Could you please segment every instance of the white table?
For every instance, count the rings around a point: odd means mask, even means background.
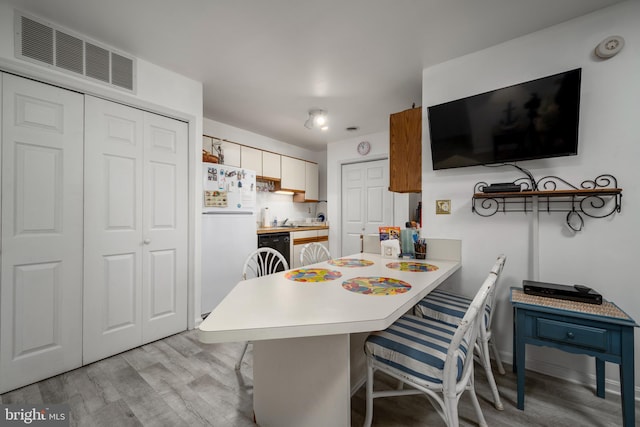
[[[383,258],[378,254],[358,254],[341,258],[358,258],[373,261],[373,265],[365,267],[338,267],[325,262],[304,268],[323,268],[341,272],[342,278],[323,282],[297,282],[286,278],[284,272],[240,282],[203,322],[199,328],[199,339],[206,343],[252,341],[254,346],[253,380],[254,413],[260,427],[279,427],[350,426],[350,396],[364,381],[364,356],[362,344],[369,332],[386,328],[412,307],[421,299],[461,267],[461,244],[460,240],[428,239],[428,260],[398,260]],[[342,283],[350,278],[375,276],[398,279],[411,284],[409,292],[394,295],[376,296],[352,292],[342,288]],[[397,261],[412,261],[425,262],[439,267],[436,271],[422,272],[403,271],[387,268],[386,264]]]

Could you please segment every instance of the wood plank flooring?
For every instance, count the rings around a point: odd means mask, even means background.
[[[1,395],[1,403],[67,403],[71,407],[71,426],[168,426],[213,426],[238,427],[253,426],[251,349],[245,357],[241,372],[236,372],[233,367],[242,347],[241,343],[217,344],[199,343],[196,330],[184,332],[17,390]],[[619,396],[608,393],[605,400],[595,397],[594,387],[573,384],[535,373],[527,373],[526,411],[515,409],[516,392],[515,377],[511,372],[496,376],[505,407],[505,411],[496,411],[491,402],[491,395],[482,369],[476,369],[476,386],[483,412],[489,425],[498,427],[529,426],[553,427],[576,426],[613,427],[622,425]],[[375,400],[374,426],[444,426],[443,422],[425,398],[420,395]],[[364,390],[360,389],[352,398],[352,427],[361,425],[364,412]],[[460,402],[460,426],[477,425],[470,401],[465,393]],[[377,387],[390,387],[395,383],[383,375],[376,375]]]

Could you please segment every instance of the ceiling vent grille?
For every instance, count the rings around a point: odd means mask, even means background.
[[[112,86],[134,92],[135,70],[135,58],[115,52],[111,49],[100,45],[83,37],[71,34],[67,31],[16,11],[15,28],[16,33],[15,42],[15,53],[17,58],[44,65],[85,77]]]

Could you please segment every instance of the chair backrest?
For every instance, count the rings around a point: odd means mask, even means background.
[[[484,331],[481,331],[481,334],[485,335],[491,330],[491,326],[493,315],[495,311],[493,308],[496,295],[497,286],[497,282],[500,275],[504,267],[506,260],[506,256],[502,254],[497,259],[495,263],[490,272],[490,274],[495,275],[496,279],[496,285],[492,289],[489,295],[488,294],[486,305],[487,309],[488,317],[483,324],[484,326]]]
[[[473,363],[473,351],[480,328],[479,323],[483,317],[486,307],[487,300],[495,285],[499,271],[495,272],[492,270],[489,274],[476,294],[457,328],[453,338],[448,349],[443,372],[443,391],[445,394],[452,393],[458,394],[468,383],[471,372],[471,367]],[[459,360],[464,359],[461,374],[459,368]],[[504,263],[504,259],[500,262]]]
[[[381,253],[380,240],[379,234],[366,234],[361,236],[362,243],[361,246],[361,253],[374,253],[379,254]]]
[[[289,269],[288,263],[282,254],[276,250],[271,248],[264,247],[258,249],[250,254],[246,260],[243,267],[242,276],[243,280],[262,276]]]
[[[300,262],[302,266],[313,264],[324,261],[330,260],[331,256],[329,250],[322,244],[315,242],[304,245],[300,253]]]

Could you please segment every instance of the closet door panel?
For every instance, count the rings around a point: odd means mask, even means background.
[[[142,330],[142,231],[143,153],[144,149],[143,132],[144,113],[139,110],[86,95],[85,100],[85,240],[83,362],[87,364],[141,344]]]
[[[82,213],[83,115],[83,98],[80,94],[7,74],[0,74],[2,106],[1,195],[2,216],[1,220],[0,313],[0,393],[19,387],[80,366],[82,359],[82,243],[83,221]]]
[[[188,127],[186,123],[145,112],[144,138],[145,142],[144,163],[145,175],[144,200],[144,247],[143,252],[144,262],[143,285],[143,342],[149,342],[187,329],[187,248],[188,222],[187,218],[188,206],[187,160]]]

